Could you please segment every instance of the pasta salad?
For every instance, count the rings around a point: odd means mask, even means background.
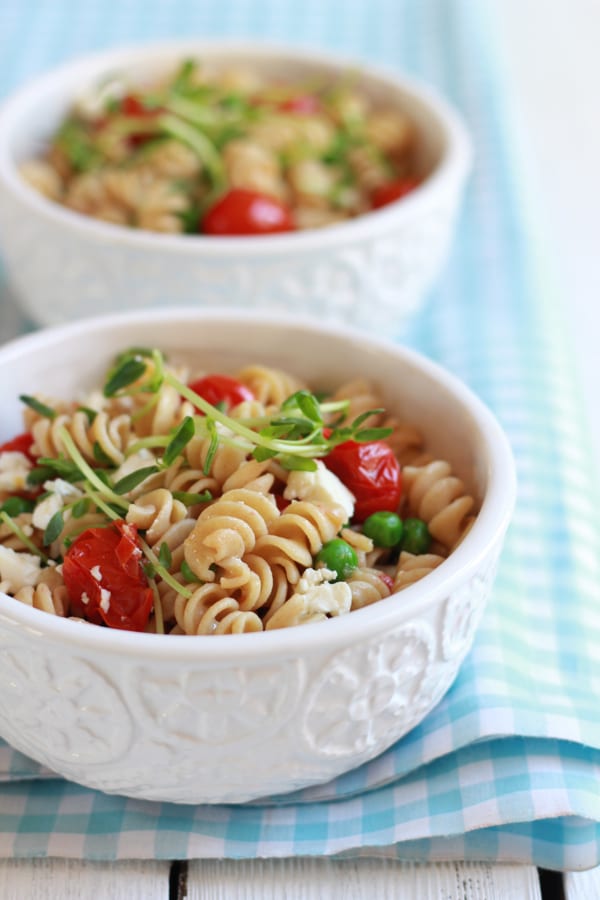
[[[49,198],[77,212],[122,226],[172,234],[185,233],[218,236],[271,234],[336,224],[399,199],[416,187],[421,178],[417,161],[417,132],[411,119],[398,108],[374,105],[351,72],[337,82],[313,80],[302,83],[277,82],[261,77],[257,71],[242,69],[211,72],[196,61],[187,60],[167,79],[141,88],[116,77],[78,100],[52,139],[43,157],[25,162],[20,171],[26,180]]]
[[[429,454],[419,429],[384,411],[375,385],[358,378],[327,394],[319,393],[292,374],[256,363],[231,374],[198,372],[168,361],[158,349],[132,348],[118,355],[101,386],[76,402],[22,394],[24,431],[0,446],[0,589],[14,599],[53,614],[118,629],[174,634],[207,635],[262,631],[322,621],[365,607],[409,586],[439,566],[464,537],[476,516],[476,502],[446,461]]]

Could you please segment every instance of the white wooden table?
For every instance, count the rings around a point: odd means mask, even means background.
[[[324,900],[492,900],[582,900],[597,900],[600,896],[600,870],[576,874],[540,873],[532,867],[475,863],[442,863],[428,866],[379,860],[296,860],[274,861],[201,861],[188,864],[173,864],[150,861],[125,862],[110,864],[64,860],[4,861],[0,864],[0,897],[4,900],[167,900]]]
[[[532,150],[530,174],[535,183],[549,242],[558,250],[556,275],[569,302],[584,402],[587,407],[591,433],[600,459],[600,414],[596,405],[600,380],[600,355],[596,349],[600,334],[600,266],[598,214],[600,191],[600,120],[588,112],[597,108],[597,87],[600,82],[600,57],[596,51],[600,28],[600,4],[595,0],[560,0],[550,5],[544,0],[485,0],[496,18],[525,140]],[[320,859],[236,862],[232,861],[84,863],[66,860],[0,860],[0,900],[105,900],[275,900],[330,900],[367,898],[409,900],[596,900],[600,897],[600,869],[581,874],[539,872],[532,866],[472,864],[411,865],[373,859],[335,861]]]

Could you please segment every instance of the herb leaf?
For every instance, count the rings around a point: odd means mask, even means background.
[[[291,471],[317,471],[318,467],[316,461],[311,458],[300,457],[291,455],[280,456],[278,461],[284,469]]]
[[[117,365],[110,375],[104,387],[104,396],[109,397],[114,397],[119,391],[137,381],[145,372],[147,366],[141,359],[133,357],[128,357]]]
[[[105,452],[98,441],[95,441],[93,447],[93,452],[94,458],[97,462],[110,465],[114,464],[114,460]]]
[[[85,515],[88,511],[90,507],[90,500],[84,497],[77,501],[72,507],[71,511],[73,518],[80,518]]]
[[[33,396],[23,394],[19,396],[19,400],[43,417],[53,420],[57,415],[56,411]]]
[[[173,491],[172,494],[173,498],[181,502],[187,506],[191,506],[196,504],[208,502],[214,498],[211,492],[207,490],[202,493],[198,493],[178,491]]]
[[[158,556],[159,564],[165,568],[169,569],[172,563],[172,555],[169,547],[167,543],[163,542],[160,547]]]
[[[304,390],[300,390],[289,397],[283,404],[282,409],[288,409],[296,407],[313,423],[322,423],[322,418],[319,403],[314,395],[308,391]]]
[[[367,442],[385,439],[387,437],[392,433],[393,429],[389,428],[372,428],[360,430],[353,435],[353,439],[358,442]]]
[[[31,512],[35,506],[35,502],[25,498],[14,496],[6,499],[0,507],[0,511],[5,513],[12,518],[16,517],[20,514],[26,512]]]
[[[197,577],[185,559],[181,564],[180,571],[186,582],[201,583],[201,579]]]
[[[171,440],[165,449],[163,456],[163,463],[165,467],[170,467],[181,454],[183,450],[195,435],[195,425],[192,417],[186,416],[181,423],[175,432]]]
[[[118,494],[124,494],[132,490],[151,475],[159,471],[158,466],[153,465],[138,469],[130,473],[119,480],[112,486],[113,491]]]
[[[64,520],[62,510],[58,510],[50,519],[45,529],[43,537],[43,546],[48,546],[56,540],[62,531],[64,526]]]

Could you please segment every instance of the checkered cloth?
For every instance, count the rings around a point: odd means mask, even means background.
[[[290,856],[316,854],[379,854],[414,860],[465,859],[522,861],[559,869],[588,867],[600,862],[600,652],[600,536],[592,483],[594,474],[565,336],[568,332],[532,240],[535,220],[515,157],[491,26],[470,0],[346,0],[318,0],[219,0],[122,1],[110,7],[102,0],[75,5],[67,0],[25,0],[0,8],[1,92],[36,72],[87,49],[168,36],[251,35],[325,47],[399,67],[434,84],[463,111],[477,147],[475,169],[452,257],[424,311],[399,338],[440,362],[470,384],[494,410],[508,432],[518,462],[520,494],[492,600],[472,650],[449,694],[417,729],[377,759],[325,786],[246,806],[184,807],[110,797],[53,778],[7,746],[0,749],[0,854],[22,857],[52,855],[92,859]],[[0,310],[2,340],[29,327],[5,294]]]

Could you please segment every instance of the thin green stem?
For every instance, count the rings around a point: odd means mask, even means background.
[[[103,497],[116,505],[120,506],[127,511],[129,504],[122,497],[114,492],[98,477],[93,469],[84,459],[65,427],[61,426],[59,433],[61,440],[73,462],[75,463],[82,474],[99,493]]]
[[[165,567],[161,565],[157,556],[149,545],[143,539],[139,538],[140,545],[146,557],[150,562],[156,571],[165,582],[177,592],[188,599],[192,596],[192,591],[183,586],[167,571]]]
[[[150,585],[154,598],[154,608],[156,633],[160,634],[164,634],[164,620],[161,597],[154,579],[150,579]]]
[[[40,557],[44,563],[48,563],[49,559],[41,550],[35,546],[32,541],[28,538],[20,527],[14,520],[12,520],[6,512],[2,511],[0,514],[0,519],[2,520],[27,548],[33,554]]]

